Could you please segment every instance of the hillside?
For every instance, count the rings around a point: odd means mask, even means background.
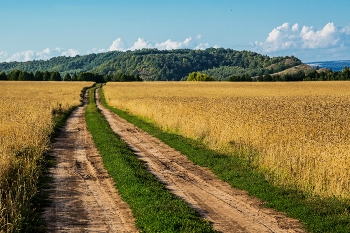
[[[104,75],[115,76],[121,73],[138,75],[144,80],[150,81],[183,80],[190,72],[201,71],[208,74],[217,80],[227,80],[228,76],[235,75],[248,74],[252,76],[278,72],[297,65],[301,64],[300,60],[294,57],[271,57],[248,51],[238,51],[230,49],[217,48],[211,48],[204,50],[192,50],[188,49],[168,50],[146,49],[123,52],[118,51],[80,56],[72,57],[56,57],[46,61],[41,60],[37,61],[0,63],[0,72],[8,73],[12,70],[18,70],[30,72],[41,71],[57,71],[64,75],[66,73],[92,72]]]
[[[315,71],[313,70],[315,69],[310,66],[306,64],[301,64],[296,66],[295,66],[284,70],[279,72],[274,73],[273,75],[280,75],[282,76],[288,74],[294,74],[298,72],[299,71],[304,71],[305,74],[307,74],[313,71]]]

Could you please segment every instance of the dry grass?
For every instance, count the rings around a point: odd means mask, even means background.
[[[213,149],[229,151],[240,151],[253,164],[266,172],[268,178],[277,184],[284,186],[292,186],[308,192],[326,197],[336,196],[350,198],[350,184],[348,180],[350,176],[350,162],[349,158],[350,144],[350,82],[311,82],[289,83],[230,83],[226,82],[206,83],[168,82],[170,83],[108,83],[104,88],[106,99],[110,105],[150,119],[165,129],[177,132],[184,136],[203,140]]]
[[[52,113],[60,110],[64,111],[72,107],[80,104],[80,92],[84,86],[91,86],[93,83],[82,83],[74,82],[70,83],[60,82],[12,82],[6,81],[0,83],[0,188],[0,232],[7,232],[18,231],[23,220],[22,215],[30,198],[36,193],[36,184],[38,176],[38,164],[44,152],[48,149],[49,143],[49,136],[53,128],[53,122]]]

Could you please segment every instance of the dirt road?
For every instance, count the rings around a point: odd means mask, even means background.
[[[137,232],[132,214],[127,204],[122,201],[115,188],[112,180],[108,175],[104,168],[99,154],[95,147],[91,136],[87,130],[84,115],[87,99],[85,95],[84,106],[75,110],[68,120],[52,147],[51,154],[57,159],[57,165],[50,170],[53,180],[53,189],[51,193],[50,198],[53,202],[51,206],[45,210],[44,217],[47,223],[48,232]]]
[[[288,218],[283,214],[270,209],[260,207],[259,200],[249,197],[245,192],[231,188],[227,183],[223,182],[217,178],[207,169],[195,165],[187,159],[187,157],[174,150],[157,139],[142,131],[119,117],[102,106],[99,101],[99,97],[97,92],[97,103],[98,107],[109,123],[114,132],[120,136],[132,149],[139,158],[146,162],[150,171],[160,180],[165,184],[168,190],[185,200],[190,206],[197,210],[201,216],[211,221],[214,228],[219,231],[226,232],[303,232],[298,221]]]

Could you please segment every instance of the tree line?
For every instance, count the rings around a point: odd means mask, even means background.
[[[77,74],[75,73],[71,76],[68,72],[63,76],[57,71],[42,71],[38,70],[34,73],[30,71],[31,72],[17,70],[13,70],[6,74],[3,70],[0,74],[0,80],[17,81],[90,81],[99,83],[112,82],[125,82],[140,81],[144,81],[137,75],[132,75],[121,73],[114,75],[103,75],[95,73],[89,72],[80,72]]]
[[[288,73],[282,75],[278,74],[269,74],[261,75],[253,77],[247,74],[241,75],[233,75],[228,78],[228,81],[239,82],[250,82],[254,81],[265,82],[273,82],[280,81],[284,82],[295,81],[321,81],[344,80],[350,80],[350,71],[349,67],[345,66],[342,71],[335,71],[335,72],[331,69],[324,69],[320,70],[317,68],[310,72],[306,72],[302,70],[297,71],[297,72],[292,74]]]
[[[256,76],[253,77],[248,74],[238,75],[233,75],[228,77],[225,81],[238,82],[281,82],[304,81],[321,81],[344,80],[350,80],[350,67],[345,66],[342,71],[335,71],[335,72],[331,69],[324,69],[320,70],[317,68],[307,72],[300,70],[294,73],[287,73],[282,75],[280,74],[268,74]],[[191,72],[187,77],[186,81],[222,81],[221,79],[217,80],[205,73],[197,72]]]

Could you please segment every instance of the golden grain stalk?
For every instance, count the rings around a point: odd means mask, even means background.
[[[80,104],[80,93],[84,86],[92,86],[92,83],[82,82],[18,82],[2,81],[0,84],[0,185],[0,232],[15,232],[20,225],[22,220],[21,212],[26,204],[35,193],[38,176],[38,165],[43,153],[49,148],[49,136],[53,129],[53,112],[64,111],[72,107]]]
[[[350,198],[350,192],[348,179],[350,175],[350,162],[349,158],[350,146],[350,82],[334,82],[264,83],[231,83],[227,82],[205,83],[172,82],[132,83],[108,83],[104,88],[105,95],[108,103],[113,106],[150,119],[165,129],[173,131],[187,137],[203,140],[210,148],[225,151],[241,151],[246,158],[253,162],[261,169],[267,172],[267,177],[279,185],[286,186],[292,186],[308,192],[326,197],[336,196]]]

